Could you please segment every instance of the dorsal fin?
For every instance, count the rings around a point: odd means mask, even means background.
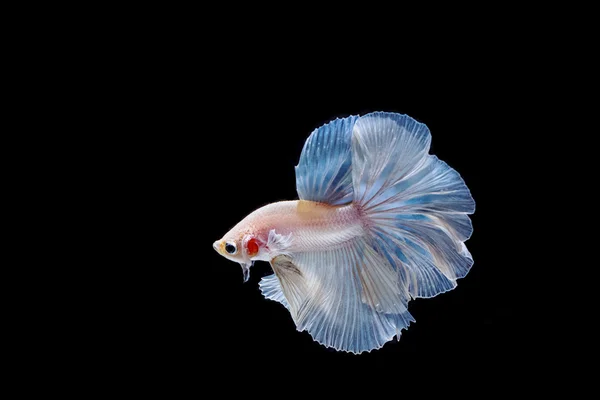
[[[355,122],[359,117],[351,116],[343,119],[337,119],[315,130],[306,141],[301,154],[298,166],[296,166],[296,182],[299,199],[338,205],[350,203],[353,199],[353,194],[351,165],[352,161],[351,146],[352,130]]]

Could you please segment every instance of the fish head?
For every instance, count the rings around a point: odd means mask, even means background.
[[[213,247],[220,255],[232,261],[237,262],[241,265],[245,283],[249,278],[249,270],[257,256],[263,246],[263,243],[256,239],[256,235],[249,231],[241,231],[232,230],[226,234],[223,238],[214,242]]]

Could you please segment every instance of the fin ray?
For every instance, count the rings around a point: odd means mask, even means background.
[[[289,310],[289,306],[281,288],[280,282],[279,281],[275,274],[271,274],[262,278],[259,283],[259,287],[264,297],[271,300],[281,303],[283,305]]]
[[[349,242],[343,247],[317,252],[296,253],[289,256],[277,256],[271,262],[273,269],[280,280],[283,292],[290,306],[290,312],[299,332],[305,330],[318,342],[328,347],[356,353],[380,348],[414,320],[407,309],[408,293],[399,282],[399,277],[390,264],[373,249],[369,245],[365,238],[359,237]]]
[[[352,137],[354,197],[367,216],[378,253],[385,257],[407,281],[410,293],[414,297],[432,297],[456,287],[456,279],[464,277],[472,266],[473,260],[464,243],[471,235],[473,228],[468,215],[475,211],[475,203],[466,185],[458,173],[436,157],[428,154],[431,140],[430,132],[426,126],[405,115],[389,113],[372,113],[361,117],[355,124]]]
[[[351,169],[351,140],[353,126],[358,117],[352,116],[342,119],[337,119],[316,129],[305,142],[300,158],[299,163],[296,167],[296,183],[299,199],[326,203],[334,205],[340,205],[350,203],[353,198],[353,191]]]

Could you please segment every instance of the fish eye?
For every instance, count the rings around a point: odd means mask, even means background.
[[[237,252],[237,248],[235,244],[236,243],[228,242],[227,242],[225,246],[225,251],[230,254],[234,254]]]

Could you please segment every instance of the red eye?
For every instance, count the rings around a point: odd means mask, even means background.
[[[249,240],[248,241],[246,245],[248,254],[248,255],[253,256],[257,254],[259,250],[259,245],[257,240],[253,238]]]

